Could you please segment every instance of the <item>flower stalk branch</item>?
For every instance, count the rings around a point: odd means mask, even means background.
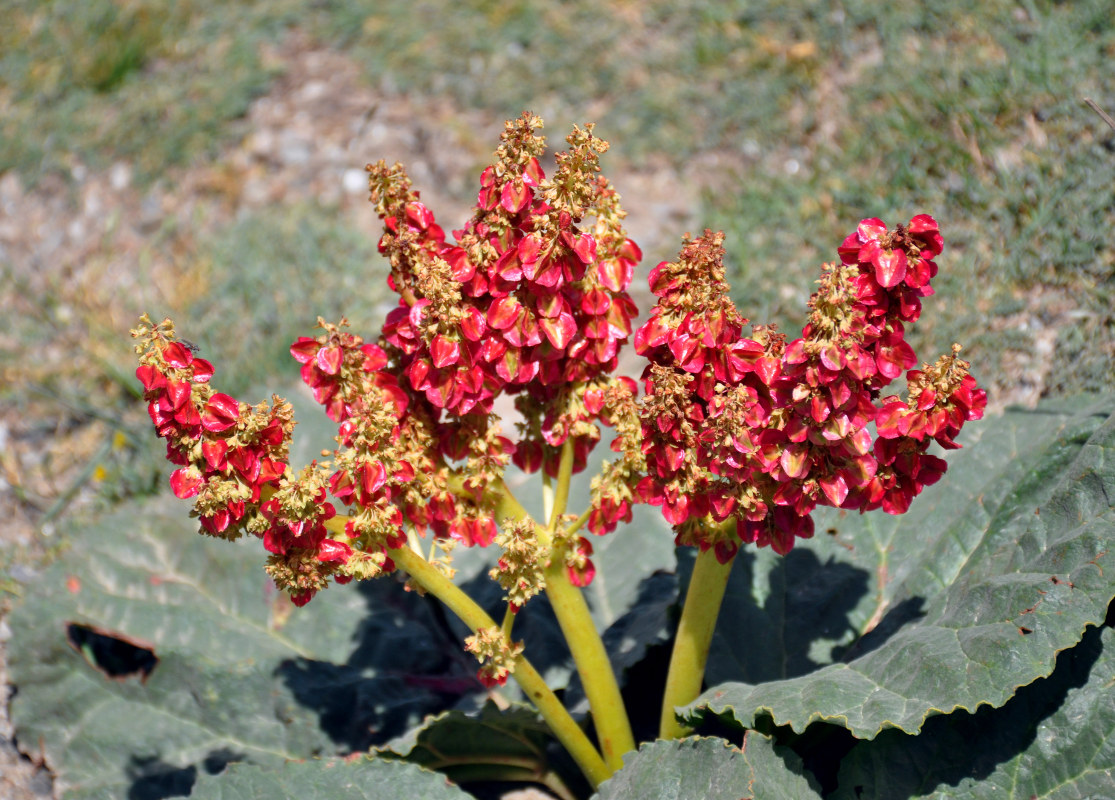
[[[565,747],[594,787],[608,778],[617,767],[608,765],[532,664],[523,655],[517,655],[511,675],[538,710],[557,739]],[[443,603],[474,632],[493,628],[497,625],[486,612],[438,570],[407,547],[389,551],[389,555],[416,583]]]
[[[678,721],[674,709],[691,703],[701,692],[710,646],[721,606],[730,576],[734,558],[722,564],[712,548],[698,553],[688,588],[671,657],[663,699],[659,737],[668,739],[681,738],[693,731]]]
[[[560,521],[567,508],[574,462],[574,451],[572,439],[567,439],[562,446],[557,479],[557,485],[554,492],[553,501],[548,518],[548,529],[551,533],[557,530]]]
[[[545,590],[581,679],[605,762],[614,770],[622,767],[622,755],[635,749],[634,738],[615,674],[600,636],[593,621],[582,591],[571,582],[567,565],[568,544],[554,539],[549,530],[539,528],[538,535],[543,544],[551,548],[550,564],[545,570]],[[518,522],[532,519],[504,483],[499,488],[497,514]],[[568,497],[571,470],[560,468],[555,491],[555,520]],[[572,463],[572,447],[565,447],[561,464]]]
[[[600,747],[606,763],[615,771],[623,767],[623,754],[635,750],[635,741],[616,677],[601,638],[597,632],[581,590],[571,584],[563,566],[555,563],[547,571],[547,594],[573,658],[589,704]]]

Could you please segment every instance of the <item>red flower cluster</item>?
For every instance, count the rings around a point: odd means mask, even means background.
[[[352,509],[344,530],[363,552],[371,554],[380,573],[395,569],[386,551],[405,545],[404,520],[420,532],[428,528],[439,538],[450,538],[468,545],[488,546],[497,532],[489,510],[482,508],[480,484],[454,493],[449,486],[450,471],[446,462],[468,460],[467,473],[479,475],[500,471],[513,445],[480,415],[469,415],[453,425],[435,422],[422,395],[411,396],[399,383],[382,349],[334,325],[321,322],[326,333],[316,338],[300,337],[291,348],[292,355],[303,364],[302,376],[331,417],[340,422],[337,451],[328,484],[331,495]]]
[[[250,408],[224,393],[215,392],[209,384],[214,371],[211,363],[195,356],[192,350],[174,338],[173,330],[167,322],[157,326],[145,317],[143,327],[132,333],[143,340],[137,348],[141,363],[136,374],[144,388],[144,396],[158,435],[167,440],[167,458],[181,467],[173,472],[169,481],[176,496],[184,499],[198,496],[197,509],[202,527],[208,534],[235,539],[242,533],[250,512],[259,505],[264,486],[277,486],[285,471],[291,426],[289,407],[276,402],[269,410],[264,407]]]
[[[326,334],[316,338],[300,337],[290,348],[292,356],[302,364],[302,377],[332,419],[340,423],[338,439],[343,449],[337,452],[333,471],[328,478],[329,490],[335,498],[356,510],[345,523],[345,532],[350,539],[358,540],[361,551],[376,554],[376,567],[387,573],[395,568],[385,551],[405,543],[402,514],[398,507],[402,491],[414,477],[415,472],[400,445],[402,421],[411,402],[393,374],[386,370],[387,356],[381,348],[341,329],[348,321],[334,325],[318,320]],[[320,502],[325,503],[325,485],[320,488]]]
[[[526,598],[542,587],[530,584],[545,559],[507,532],[523,514],[503,492],[503,469],[511,459],[526,472],[542,469],[551,477],[583,469],[604,424],[616,428],[613,450],[622,454],[592,484],[592,505],[582,521],[600,535],[629,520],[636,501],[659,505],[681,544],[710,549],[726,564],[745,542],[787,553],[796,539],[812,537],[815,506],[903,513],[921,490],[939,479],[947,465],[928,451],[932,442],[951,449],[964,422],[981,418],[987,400],[957,352],[919,370],[904,328],[918,319],[943,246],[937,223],[923,214],[890,231],[879,219],[864,220],[839,248],[840,263],[825,264],[802,335],[790,342],[771,327],[749,325],[730,300],[723,264],[723,233],[686,240],[677,261],[660,263],[648,276],[657,303],[634,337],[635,350],[647,359],[642,400],[633,381],[611,377],[637,311],[626,291],[640,250],[624,233],[617,194],[597,172],[607,145],[586,129],[574,129],[550,179],[538,162],[544,147],[539,118],[526,114],[507,124],[495,162],[483,172],[474,215],[450,241],[399,166],[369,165],[372,200],[385,226],[378,248],[391,262],[389,284],[400,296],[376,345],[319,319],[323,335],[299,338],[290,348],[305,381],[340,430],[333,459],[293,475],[286,462],[292,426],[289,404],[250,407],[209,387],[213,367],[175,339],[171,327],[142,320],[139,371],[152,419],[177,469],[170,480],[178,497],[195,497],[204,531],[231,539],[249,530],[271,554],[268,571],[301,605],[328,582],[376,576],[394,570],[390,552],[407,544],[407,532],[484,547],[496,541],[504,552],[498,573],[516,597]],[[574,585],[593,579],[592,543],[555,521],[548,534]],[[523,418],[516,443],[503,436],[490,411],[501,394],[513,394]],[[905,371],[907,398],[880,395]],[[514,544],[535,560],[516,567],[509,550]],[[349,509],[347,518],[335,520],[334,499]]]
[[[387,226],[379,248],[392,260],[392,286],[401,293],[400,304],[388,317],[383,336],[397,352],[399,374],[434,407],[458,416],[489,411],[500,392],[526,392],[545,407],[563,386],[590,381],[616,368],[618,348],[631,333],[631,318],[638,312],[625,291],[641,253],[619,228],[615,193],[596,175],[597,159],[607,145],[587,131],[576,130],[569,137],[571,150],[559,156],[556,177],[548,182],[538,161],[545,141],[534,133],[541,120],[528,115],[507,125],[497,163],[483,172],[476,213],[451,244],[398,167],[370,166],[373,197]],[[599,220],[593,233],[582,231],[578,224],[589,213]],[[537,467],[536,459],[526,454],[521,463]],[[550,437],[546,444],[556,447],[563,442]]]
[[[709,233],[685,246],[677,263],[662,263],[651,274],[651,288],[660,299],[649,320],[636,332],[635,345],[651,362],[645,374],[647,393],[640,408],[647,473],[637,487],[641,500],[659,505],[677,531],[679,543],[714,548],[721,561],[730,559],[742,541],[788,553],[795,539],[813,535],[811,512],[818,504],[865,511],[880,507],[890,513],[904,513],[913,497],[943,474],[945,462],[925,452],[931,439],[949,448],[964,422],[980,418],[987,400],[954,352],[930,369],[908,372],[910,401],[888,398],[880,409],[875,404],[882,388],[917,362],[903,325],[917,320],[943,243],[934,219],[922,214],[892,232],[879,219],[865,220],[839,249],[843,264],[825,265],[819,289],[809,302],[813,313],[800,338],[788,344],[769,328],[757,328],[753,339],[742,336],[743,321],[728,298],[722,265],[722,235]],[[709,515],[717,522],[736,517],[735,530],[700,522]],[[871,436],[870,424],[876,423],[878,437]]]
[[[211,388],[212,365],[176,338],[169,321],[156,325],[146,316],[132,335],[141,341],[136,348],[141,363],[137,371],[157,434],[167,440],[168,459],[181,467],[171,474],[170,487],[179,498],[195,498],[195,511],[204,533],[233,541],[247,531],[261,538],[266,549],[277,557],[313,562],[312,568],[295,570],[303,574],[296,583],[284,584],[297,604],[306,602],[316,589],[306,589],[307,582],[319,587],[332,567],[344,563],[352,552],[347,544],[328,539],[323,523],[334,515],[333,506],[326,501],[323,485],[307,492],[314,480],[312,469],[296,480],[290,473],[287,461],[293,424],[291,406],[277,398],[253,408]]]

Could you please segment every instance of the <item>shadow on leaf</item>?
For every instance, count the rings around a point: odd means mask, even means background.
[[[482,689],[459,642],[447,628],[443,614],[431,607],[431,600],[407,591],[400,583],[389,579],[359,583],[351,589],[363,595],[369,611],[356,630],[353,654],[342,664],[304,658],[284,660],[276,670],[297,702],[318,714],[321,728],[342,752],[360,752],[402,733],[429,714],[448,708],[463,695]],[[446,646],[449,639],[455,640],[452,647]]]
[[[113,680],[124,680],[137,675],[141,682],[145,682],[157,665],[159,660],[151,644],[118,632],[79,623],[68,623],[66,627],[67,642],[92,666]]]
[[[871,652],[881,646],[900,629],[909,623],[916,622],[925,616],[924,608],[925,599],[919,596],[908,598],[889,608],[877,625],[846,648],[834,648],[833,655],[835,660],[847,662]]]
[[[1081,764],[1073,763],[1071,748],[1076,737],[1087,733],[1080,725],[1084,706],[1095,712],[1109,691],[1092,680],[1091,696],[1080,695],[1072,704],[1074,711],[1066,707],[1069,693],[1090,683],[1090,675],[1104,651],[1103,628],[1089,628],[1078,645],[1059,654],[1052,674],[1019,689],[1013,698],[998,709],[983,707],[974,713],[962,710],[928,719],[917,737],[894,730],[885,731],[872,741],[859,742],[853,749],[839,773],[840,797],[875,797],[879,787],[886,785],[887,796],[897,798],[922,797],[936,790],[954,796],[949,790],[986,781],[1002,767],[1013,774],[1011,781],[1024,779],[1028,770],[1037,778],[1053,766],[1042,761],[1051,758],[1060,765],[1053,771],[1067,775],[1086,772]],[[1073,731],[1059,737],[1056,731],[1069,724]],[[1093,745],[1085,748],[1092,757],[1102,757]],[[1022,758],[1027,763],[1004,768],[1013,760]],[[1059,713],[1070,717],[1056,722],[1049,719]],[[1050,739],[1036,742],[1040,729]],[[1097,676],[1105,681],[1110,675],[1104,674]]]
[[[193,765],[182,768],[175,767],[156,758],[145,758],[133,757],[126,769],[128,775],[132,782],[127,793],[128,800],[161,800],[165,798],[189,796],[197,777],[197,767]]]
[[[782,558],[743,550],[737,557],[725,596],[712,645],[706,679],[708,685],[729,681],[741,681],[754,684],[805,675],[829,663],[840,654],[832,644],[828,659],[821,649],[826,643],[853,640],[858,633],[849,618],[869,587],[869,573],[862,568],[830,559],[823,562],[808,548],[797,548]],[[873,645],[878,646],[886,638],[881,635]],[[764,647],[755,647],[754,642],[764,642]]]

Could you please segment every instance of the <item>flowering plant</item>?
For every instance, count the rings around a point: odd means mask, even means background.
[[[402,574],[411,589],[437,598],[470,629],[463,647],[477,658],[479,683],[491,689],[514,679],[594,789],[618,771],[636,744],[620,685],[582,591],[594,581],[594,544],[631,521],[635,505],[657,506],[680,546],[697,552],[669,660],[657,737],[667,740],[688,736],[702,714],[678,712],[701,695],[710,645],[733,564],[747,544],[786,556],[798,540],[814,537],[817,507],[902,516],[925,487],[939,482],[949,465],[932,448],[951,450],[965,422],[981,419],[987,402],[954,345],[951,352],[920,368],[905,333],[921,314],[944,244],[935,219],[923,213],[892,228],[877,219],[862,220],[837,249],[838,260],[823,266],[801,335],[791,339],[771,325],[748,325],[728,296],[722,233],[686,237],[678,257],[649,271],[649,286],[657,301],[643,324],[627,291],[642,253],[625,232],[618,194],[598,170],[606,146],[589,125],[573,130],[550,178],[539,163],[545,146],[538,117],[528,114],[507,123],[494,163],[484,170],[474,215],[449,239],[399,165],[369,164],[371,199],[385,227],[378,248],[391,264],[390,287],[400,296],[374,343],[319,318],[320,335],[294,341],[290,351],[314,397],[337,427],[336,448],[297,472],[289,463],[293,409],[280,397],[254,407],[215,389],[213,366],[176,335],[172,322],[143,318],[134,332],[145,401],[175,470],[169,479],[175,496],[194,499],[202,534],[229,540],[254,535],[267,551],[267,575],[301,607],[330,585]],[[516,622],[544,594],[555,614],[587,698],[593,728],[586,731],[544,680],[514,632]],[[504,614],[498,620],[455,584],[452,555],[460,547],[493,550],[490,576],[502,589]],[[609,428],[613,456],[593,479],[586,507],[570,507],[571,482]],[[540,473],[541,515],[530,515],[505,477],[511,464],[524,473]],[[616,374],[622,348],[630,342],[646,363],[639,380]],[[517,413],[514,436],[499,423],[509,397]],[[890,386],[905,375],[901,396]]]

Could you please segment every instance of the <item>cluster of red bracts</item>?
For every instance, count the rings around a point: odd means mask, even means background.
[[[222,488],[230,495],[228,501],[214,503],[207,513],[199,513],[202,528],[214,535],[221,535],[241,524],[252,507],[259,505],[261,489],[268,484],[277,485],[286,468],[286,439],[282,420],[276,416],[239,435],[236,428],[241,416],[240,402],[226,394],[213,392],[208,384],[214,369],[208,360],[195,357],[192,351],[179,342],[169,341],[154,349],[137,371],[157,434],[167,440],[167,459],[181,467],[171,474],[170,482],[175,495],[182,499],[194,497],[211,488],[219,493]],[[235,488],[221,485],[235,482]]]
[[[430,211],[416,199],[384,212],[386,229],[380,251],[392,251],[404,227],[412,251],[448,264],[456,297],[449,310],[434,297],[403,298],[389,315],[382,335],[400,354],[398,373],[435,408],[456,415],[488,413],[499,394],[527,392],[544,408],[564,386],[591,381],[616,369],[618,350],[630,334],[637,309],[626,291],[641,253],[632,240],[624,239],[603,254],[594,235],[581,231],[568,211],[553,209],[536,194],[545,177],[536,159],[531,157],[515,170],[484,171],[476,216],[456,236],[459,241],[483,242],[480,248],[448,243]],[[526,470],[536,469],[543,463],[537,442],[518,450],[517,463]],[[593,442],[577,442],[577,464],[581,467]],[[489,216],[499,216],[499,230],[493,229]],[[557,448],[564,442],[547,439],[546,444]],[[545,461],[548,471],[556,470],[556,461]],[[477,250],[488,255],[474,260]]]
[[[461,283],[463,317],[453,330],[439,333],[427,341],[422,332],[429,324],[430,301],[422,297],[409,306],[403,299],[387,318],[383,336],[405,356],[401,370],[414,390],[423,393],[430,404],[456,414],[490,411],[494,398],[504,391],[516,392],[530,386],[555,387],[566,383],[587,381],[614,369],[619,346],[631,333],[631,318],[638,312],[625,291],[640,253],[629,241],[624,257],[606,262],[597,261],[593,236],[573,233],[572,224],[547,243],[530,232],[532,215],[546,212],[543,204],[517,211],[515,229],[489,242],[500,256],[488,265],[474,266],[463,248],[432,239],[434,249],[453,269],[453,277]],[[407,204],[405,218],[415,232],[428,236],[436,227],[428,210],[418,202]],[[582,287],[587,269],[594,269],[599,286],[586,290]]]
[[[345,561],[353,552],[347,544],[329,539],[323,523],[336,514],[323,489],[300,517],[294,516],[277,499],[291,482],[286,471],[291,428],[290,409],[286,404],[252,408],[223,393],[214,392],[209,384],[214,369],[209,361],[197,357],[182,343],[158,336],[150,336],[137,371],[157,434],[167,440],[168,460],[180,466],[169,478],[174,495],[183,499],[195,498],[195,509],[203,530],[211,535],[235,540],[247,529],[262,539],[266,551],[284,556],[293,552],[309,556],[324,564]],[[293,601],[302,606],[314,592],[292,593]]]
[[[573,471],[582,470],[599,437],[596,422],[628,430],[611,445],[625,457],[614,464],[586,519],[589,530],[602,535],[628,520],[635,502],[658,504],[681,544],[710,549],[726,564],[745,542],[786,554],[797,539],[813,536],[811,513],[817,505],[902,514],[916,495],[943,475],[946,462],[928,452],[931,442],[950,449],[965,422],[981,418],[987,400],[956,353],[920,370],[904,329],[919,318],[943,244],[935,220],[922,214],[891,231],[878,219],[864,220],[839,248],[840,263],[826,265],[802,336],[790,342],[771,328],[755,327],[749,337],[724,280],[722,234],[687,241],[676,263],[662,262],[648,277],[658,302],[634,336],[635,350],[648,360],[641,401],[634,380],[607,381],[638,312],[626,291],[640,250],[622,234],[606,182],[580,175],[580,198],[560,200],[528,147],[482,174],[476,214],[451,242],[400,171],[371,167],[385,229],[380,248],[393,262],[390,283],[401,295],[377,345],[322,321],[324,336],[299,338],[290,349],[316,399],[340,428],[333,466],[313,465],[294,477],[286,463],[292,424],[287,404],[252,408],[209,388],[213,366],[155,328],[143,330],[139,376],[154,424],[178,470],[170,478],[176,496],[195,497],[203,530],[229,539],[252,531],[275,557],[313,560],[321,566],[312,588],[287,588],[301,605],[342,566],[361,577],[393,570],[387,551],[406,545],[405,525],[473,546],[495,541],[498,524],[486,482],[498,481],[508,456],[523,470],[557,475],[563,443],[572,442]],[[494,400],[504,394],[518,395],[526,430],[515,444],[487,425]],[[571,582],[583,587],[594,575],[591,543],[573,533],[563,556]],[[336,513],[330,497],[351,509],[342,541],[330,538],[326,524]],[[597,140],[585,133],[571,151],[592,164]],[[565,207],[595,212],[599,225],[589,234]],[[905,372],[909,399],[881,394]],[[531,131],[524,121],[514,134],[530,144]],[[354,572],[358,548],[365,572]]]
[[[387,363],[387,357],[381,348],[373,344],[367,344],[352,334],[327,326],[329,333],[324,341],[309,337],[300,337],[290,348],[291,355],[302,365],[301,378],[311,389],[316,402],[324,406],[327,416],[335,422],[340,423],[349,418],[355,403],[361,402],[364,398],[355,392],[359,385],[345,369],[352,373],[367,373],[375,376],[377,388],[390,394],[392,400],[402,413],[406,407],[407,399],[392,375],[382,371]]]
[[[876,406],[882,388],[917,362],[902,325],[916,320],[937,268],[933,258],[941,252],[941,238],[933,218],[922,214],[892,232],[878,219],[864,220],[839,250],[843,265],[828,265],[812,304],[813,315],[800,338],[786,345],[768,332],[763,343],[741,336],[742,324],[715,303],[670,316],[697,275],[709,272],[709,253],[720,245],[707,234],[682,253],[682,264],[663,264],[652,273],[652,288],[661,299],[649,321],[635,334],[636,345],[654,366],[645,373],[647,397],[643,432],[648,474],[638,485],[639,500],[660,505],[665,516],[678,530],[679,542],[714,548],[723,562],[732,557],[738,544],[690,522],[710,515],[718,522],[735,515],[737,539],[788,553],[795,539],[813,536],[810,513],[818,504],[863,511],[879,508],[895,515],[906,511],[915,495],[942,476],[946,462],[926,452],[931,441],[949,449],[964,422],[981,418],[987,399],[954,352],[927,370],[907,372],[911,400],[888,398]],[[678,375],[686,376],[687,389],[679,389]]]
[[[418,496],[404,490],[415,480],[417,466],[427,475],[444,470],[445,461],[461,461],[469,455],[468,433],[450,424],[434,422],[423,394],[408,395],[392,371],[386,369],[386,357],[378,345],[364,344],[361,338],[326,324],[327,333],[317,338],[301,337],[291,346],[291,354],[303,364],[302,376],[332,418],[339,422],[339,441],[349,455],[340,457],[329,480],[330,494],[355,511],[345,527],[351,539],[371,535],[371,549],[383,551],[405,544],[404,520],[420,531],[430,529],[437,538],[450,538],[470,546],[488,546],[498,530],[491,516],[468,499],[446,490]],[[416,466],[385,449],[413,436],[415,427],[430,426],[432,452],[415,453]],[[496,456],[514,449],[508,439],[497,437],[492,444]],[[390,409],[389,420],[369,421],[368,409]],[[407,412],[425,405],[423,418]],[[394,569],[388,558],[383,570]]]

